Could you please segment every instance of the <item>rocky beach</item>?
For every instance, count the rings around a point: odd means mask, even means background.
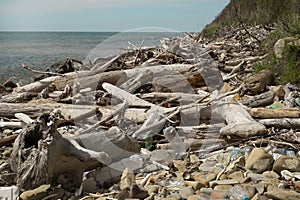
[[[299,66],[300,39],[297,35],[277,35],[282,30],[279,24],[250,25],[241,23],[236,26],[223,26],[215,30],[213,36],[208,33],[208,28],[201,33],[185,33],[179,36],[162,39],[157,47],[148,47],[144,45],[144,40],[138,45],[127,42],[132,49],[110,57],[100,57],[88,62],[72,58],[67,58],[50,66],[48,70],[39,70],[23,65],[24,69],[36,74],[33,82],[21,85],[9,79],[0,85],[0,199],[44,200],[53,199],[103,200],[107,199],[188,200],[230,199],[237,200],[295,200],[300,198],[300,97],[299,76],[293,72],[288,76],[286,72],[291,69],[292,64]],[[295,61],[289,57],[291,53],[296,52]],[[274,59],[278,60],[275,68]],[[284,68],[286,60],[290,61]]]

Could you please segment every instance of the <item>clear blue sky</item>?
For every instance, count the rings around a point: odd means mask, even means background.
[[[15,30],[37,31],[40,30],[63,31],[123,31],[136,28],[149,27],[158,27],[172,29],[178,31],[199,31],[208,23],[213,20],[216,15],[229,3],[229,0],[0,0],[0,31]]]

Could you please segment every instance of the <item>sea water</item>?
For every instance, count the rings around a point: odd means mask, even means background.
[[[98,57],[104,58],[119,54],[133,48],[158,46],[162,38],[173,37],[179,34],[174,32],[90,32],[0,32],[0,84],[13,76],[16,82],[28,82],[29,78],[35,74],[22,68],[21,65],[24,64],[32,68],[43,71],[56,62],[69,58],[74,58],[86,62],[94,59]]]

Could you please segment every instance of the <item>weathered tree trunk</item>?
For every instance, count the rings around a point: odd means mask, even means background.
[[[242,104],[247,106],[250,107],[261,107],[269,105],[273,103],[274,101],[275,93],[273,91],[269,91],[255,96],[253,96],[241,101]]]
[[[269,119],[274,118],[299,118],[300,116],[300,109],[298,108],[287,108],[277,109],[259,108],[248,108],[247,110],[250,114],[252,117],[257,118]]]
[[[0,117],[14,118],[16,113],[24,113],[32,118],[36,118],[46,112],[50,112],[56,109],[60,110],[65,119],[77,121],[83,118],[92,117],[90,116],[96,115],[96,109],[100,111],[104,116],[110,115],[111,110],[107,108],[90,105],[75,105],[55,103],[36,104],[32,103],[23,104],[19,103],[0,103]],[[126,118],[132,119],[136,120],[140,122],[145,120],[146,115],[143,113],[145,109],[127,109],[125,115]]]
[[[300,128],[300,119],[298,118],[282,118],[278,119],[263,119],[259,120],[259,123],[261,123],[268,127],[283,128],[288,129],[292,129],[290,128],[296,129]]]
[[[243,107],[237,104],[229,103],[222,105],[217,105],[217,108],[214,109],[215,112],[222,116],[225,120],[227,124],[227,126],[223,127],[220,131],[221,135],[232,136],[237,136],[243,138],[251,137],[252,136],[264,134],[266,131],[266,127],[263,125],[255,121]]]
[[[106,132],[94,133],[73,137],[67,137],[58,133],[57,129],[57,123],[59,118],[57,113],[45,113],[39,117],[37,121],[32,124],[25,127],[16,140],[13,147],[13,151],[11,155],[11,163],[12,169],[17,175],[16,181],[18,186],[22,189],[31,189],[43,184],[49,184],[56,185],[61,184],[66,190],[73,191],[80,187],[82,180],[84,171],[90,170],[103,164],[108,164],[113,160],[128,156],[132,152],[138,153],[140,148],[137,142],[136,142],[124,134],[117,128],[112,128]]]

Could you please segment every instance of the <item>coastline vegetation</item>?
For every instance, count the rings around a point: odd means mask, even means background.
[[[300,39],[300,0],[254,0],[250,1],[246,0],[231,0],[229,4],[225,8],[214,20],[214,21],[206,26],[203,30],[201,34],[204,38],[214,39],[220,36],[224,30],[237,27],[242,25],[245,26],[251,26],[262,25],[277,28],[271,32],[266,39],[261,42],[261,51],[268,54],[265,60],[253,67],[256,72],[258,72],[264,69],[270,69],[275,76],[275,82],[278,84],[284,84],[290,82],[296,84],[300,84],[300,44],[290,43],[284,47],[283,57],[280,59],[276,58],[273,51],[274,45],[280,38],[293,37],[296,41]]]

